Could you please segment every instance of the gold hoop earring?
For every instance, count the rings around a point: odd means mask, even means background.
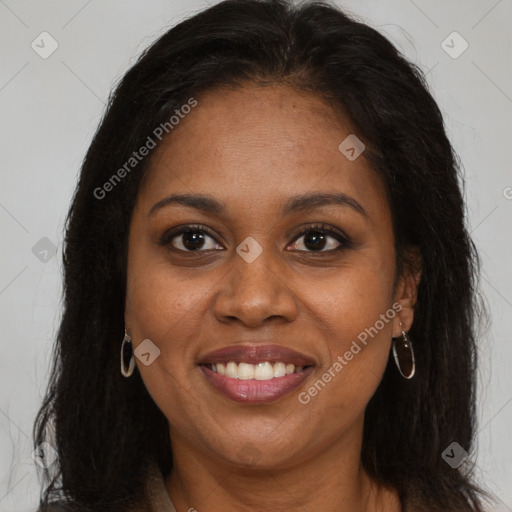
[[[395,363],[401,375],[406,379],[411,379],[415,373],[415,357],[412,342],[404,330],[400,322],[400,326],[402,330],[402,334],[400,337],[394,338],[392,347]]]
[[[131,338],[125,328],[125,332],[121,348],[121,372],[124,377],[129,377],[132,375],[135,365],[135,361],[133,355],[133,351],[131,342]],[[126,362],[129,358],[128,367],[126,369]]]

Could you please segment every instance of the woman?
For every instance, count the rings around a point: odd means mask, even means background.
[[[328,4],[319,2],[296,6],[285,0],[226,0],[178,24],[151,46],[120,82],[86,156],[67,221],[64,257],[64,310],[50,386],[34,427],[34,445],[54,448],[59,459],[46,467],[40,510],[163,510],[216,512],[221,510],[482,511],[482,493],[473,483],[470,458],[474,432],[475,335],[477,255],[466,228],[457,159],[444,130],[442,117],[419,69],[404,59],[384,36]],[[59,508],[47,507],[52,500],[60,501]]]

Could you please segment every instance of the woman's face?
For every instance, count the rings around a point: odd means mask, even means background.
[[[317,97],[285,86],[259,87],[250,84],[235,90],[213,90],[198,98],[198,104],[174,129],[155,152],[149,176],[140,191],[131,221],[125,322],[135,350],[144,341],[135,363],[149,392],[169,422],[174,451],[186,447],[227,463],[249,463],[276,468],[306,460],[328,447],[359,448],[364,409],[379,384],[388,359],[392,336],[400,333],[396,301],[401,299],[402,287],[394,289],[395,257],[390,211],[384,187],[365,159],[364,152],[354,160],[349,139],[340,151],[339,146],[353,130]],[[188,203],[180,199],[159,203],[172,195],[188,195]],[[171,230],[191,226],[191,232],[172,236]],[[302,232],[309,227],[314,227],[312,234]],[[306,200],[317,195],[325,198]]]

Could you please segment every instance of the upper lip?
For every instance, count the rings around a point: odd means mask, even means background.
[[[203,356],[199,359],[198,364],[207,364],[226,363],[231,361],[255,364],[266,361],[275,362],[279,361],[297,366],[309,366],[315,364],[312,359],[292,349],[279,345],[274,344],[258,345],[247,345],[239,344],[225,347],[212,351]]]

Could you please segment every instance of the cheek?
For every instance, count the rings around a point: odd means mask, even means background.
[[[330,390],[325,392],[321,382],[316,386],[317,391],[311,390],[313,394],[318,393],[318,404],[328,402],[330,407],[341,407],[350,406],[355,414],[362,411],[378,386],[388,361],[391,344],[393,322],[396,312],[392,305],[392,294],[394,267],[388,258],[387,263],[359,263],[347,268],[322,288],[322,295],[319,294],[316,308],[324,326],[329,326],[325,337],[328,341],[328,350],[322,367],[318,371],[318,376]]]
[[[356,338],[360,333],[373,326],[380,319],[380,315],[391,309],[390,315],[394,313],[392,308],[394,268],[389,261],[375,264],[370,257],[356,255],[352,262],[348,264],[330,279],[325,282],[317,294],[317,309],[321,314],[325,324],[331,326],[337,334],[339,350],[343,350],[345,343]],[[385,322],[384,326],[380,321],[377,330],[390,332],[391,322]]]
[[[140,254],[134,254],[128,269],[127,299],[126,304],[128,315],[134,327],[140,329],[140,335],[148,337],[151,335],[165,343],[173,331],[181,331],[200,315],[197,314],[206,302],[205,292],[209,285],[208,273],[203,273],[201,278],[193,278],[190,273],[181,271],[171,270],[171,264],[161,257],[157,258],[140,250]]]
[[[192,366],[191,341],[199,329],[198,323],[201,319],[200,309],[204,303],[205,297],[204,290],[197,286],[190,286],[190,281],[179,277],[180,273],[170,272],[168,263],[148,258],[142,251],[132,253],[128,269],[127,293],[125,306],[127,325],[131,329],[134,351],[145,340],[149,340],[159,349],[159,354],[150,365],[145,365],[142,360],[136,359],[137,367],[148,390],[159,407],[164,407],[167,402],[177,403],[182,395],[177,390],[188,386],[187,379]]]

